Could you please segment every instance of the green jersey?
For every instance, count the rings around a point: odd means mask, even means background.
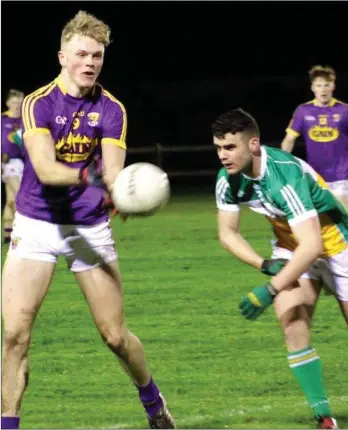
[[[315,172],[307,163],[279,149],[261,146],[261,170],[259,178],[252,178],[243,174],[229,175],[226,169],[222,168],[218,174],[216,184],[216,200],[217,208],[222,211],[239,211],[239,204],[246,204],[253,210],[264,215],[271,222],[277,241],[277,246],[292,250],[296,248],[297,244],[290,227],[317,215],[320,219],[324,251],[323,256],[332,256],[348,248],[348,214],[340,203],[329,190],[327,185],[320,175]]]

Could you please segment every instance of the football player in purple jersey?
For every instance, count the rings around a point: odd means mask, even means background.
[[[23,92],[15,89],[11,89],[8,94],[6,103],[9,110],[2,113],[1,128],[2,172],[2,180],[5,184],[6,198],[6,202],[3,214],[4,242],[6,244],[10,242],[12,227],[15,211],[15,201],[23,172],[23,152],[20,146],[16,145],[16,133],[20,126],[21,106],[24,96]]]
[[[311,89],[314,94],[314,99],[298,106],[286,131],[286,135],[281,145],[282,149],[288,152],[292,151],[296,140],[300,135],[304,139],[307,152],[307,161],[324,179],[328,184],[330,189],[348,210],[348,105],[332,97],[335,89],[336,73],[331,67],[315,66],[308,71],[311,83]]]
[[[145,361],[143,344],[125,325],[121,278],[107,209],[104,204],[105,188],[110,193],[115,179],[124,166],[126,147],[127,115],[123,104],[96,82],[103,65],[105,49],[110,44],[110,29],[106,24],[82,10],[63,29],[58,57],[61,67],[61,74],[50,83],[25,97],[22,106],[22,124],[25,164],[22,182],[16,200],[16,212],[11,242],[3,272],[2,298],[4,328],[2,366],[2,428],[18,428],[22,397],[28,383],[28,351],[33,323],[51,283],[58,256],[64,256],[82,291],[102,339],[119,360],[138,392],[151,428],[175,428],[175,423]],[[102,157],[102,164],[94,160],[100,153]],[[99,172],[97,166],[102,165],[103,171]]]

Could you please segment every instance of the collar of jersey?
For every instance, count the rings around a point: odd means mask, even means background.
[[[2,114],[8,117],[9,118],[17,118],[19,119],[20,117],[13,116],[10,111],[6,111]]]
[[[71,96],[68,94],[62,78],[60,74],[55,80],[56,83],[61,92],[66,96],[73,98],[75,97]],[[95,85],[91,93],[93,95],[95,91],[96,87],[96,85]]]
[[[67,91],[62,79],[61,75],[59,75],[55,80],[56,83],[61,92],[65,95],[67,94]]]
[[[331,107],[335,105],[337,101],[337,99],[333,98],[332,97],[328,105],[330,107]],[[316,106],[318,106],[318,103],[316,99],[313,100],[313,105]]]
[[[267,154],[266,150],[262,145],[261,147],[261,160],[260,175],[257,177],[256,178],[250,177],[242,173],[243,176],[253,181],[260,181],[264,176],[266,171],[267,161]]]

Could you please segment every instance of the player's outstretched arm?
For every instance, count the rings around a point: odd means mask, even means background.
[[[278,292],[286,288],[297,280],[304,272],[308,270],[311,264],[319,257],[323,250],[323,247],[319,219],[317,215],[312,217],[295,225],[290,226],[298,243],[298,246],[295,251],[292,258],[288,263],[276,276],[271,279],[271,282],[276,292]]]
[[[112,192],[112,188],[117,176],[124,167],[126,154],[126,150],[114,144],[103,144],[102,149],[103,172],[103,176],[104,182],[107,188],[110,193]]]
[[[56,161],[54,142],[48,130],[45,134],[40,132],[28,135],[24,137],[24,142],[34,169],[39,179],[43,184],[55,186],[64,186],[73,185],[81,183],[80,174],[80,169],[67,167],[63,164]]]
[[[222,246],[229,252],[244,262],[260,270],[264,260],[251,246],[242,236],[239,231],[240,214],[240,210],[229,212],[231,211],[226,211],[218,210],[217,218],[219,239]]]

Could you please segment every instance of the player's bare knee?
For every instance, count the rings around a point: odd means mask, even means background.
[[[8,197],[7,197],[6,201],[6,205],[10,208],[12,208],[15,204],[15,200],[14,196],[10,196]]]
[[[7,329],[4,330],[3,341],[4,355],[7,352],[12,352],[20,355],[25,356],[28,350],[30,343],[31,334],[29,328],[21,328],[17,328]]]
[[[113,327],[108,324],[103,324],[100,328],[100,333],[102,338],[104,342],[109,348],[115,352],[119,349],[121,349],[124,342],[124,337],[122,336],[122,332],[121,328]]]
[[[286,343],[291,349],[297,350],[302,348],[308,344],[309,338],[309,332],[310,320],[304,307],[302,306],[297,306],[284,314],[281,319],[280,322]]]

